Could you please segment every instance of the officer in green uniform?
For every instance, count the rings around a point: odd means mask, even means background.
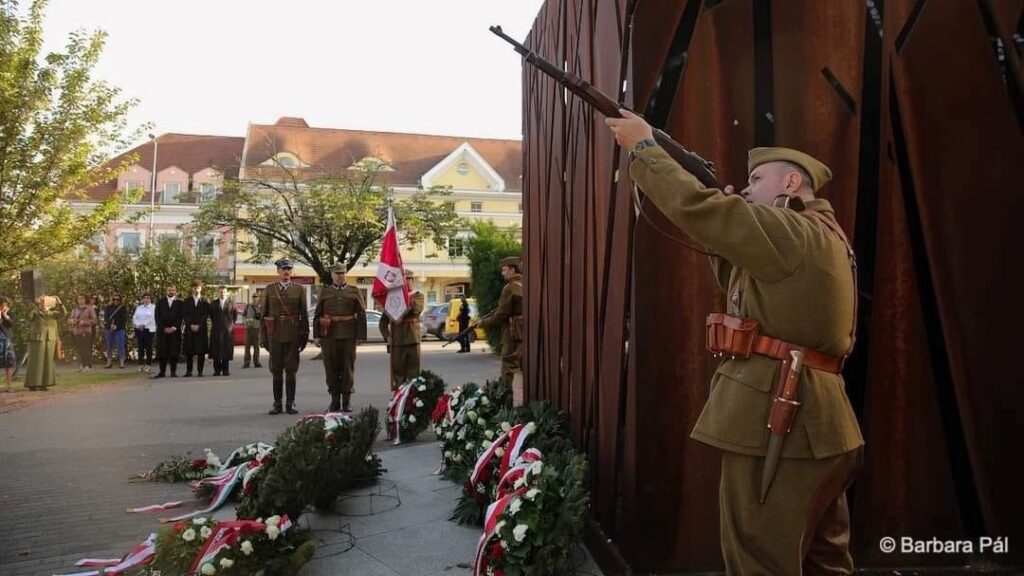
[[[321,287],[314,317],[314,342],[321,347],[328,391],[332,397],[328,412],[350,412],[350,397],[354,388],[354,367],[357,341],[364,341],[366,337],[366,311],[362,291],[346,282],[346,266],[339,262],[332,267],[333,285]]]
[[[522,341],[524,329],[522,296],[523,290],[521,268],[521,259],[517,257],[506,257],[501,262],[502,266],[501,273],[506,282],[502,290],[497,307],[494,311],[479,320],[478,325],[486,330],[490,330],[500,327],[502,331],[501,372],[502,378],[511,383],[515,374],[521,370],[522,350]]]
[[[426,298],[422,292],[410,290],[410,307],[398,322],[393,322],[387,314],[382,314],[379,326],[381,333],[389,345],[391,376],[391,389],[394,390],[420,373],[420,351],[421,336],[419,318],[424,308]],[[406,268],[405,277],[408,286],[414,274]]]
[[[299,353],[306,347],[308,340],[308,318],[307,301],[304,288],[290,281],[294,263],[289,258],[282,258],[275,263],[280,281],[267,286],[264,292],[261,316],[264,329],[261,336],[263,347],[268,351],[270,358],[269,368],[272,374],[274,402],[273,407],[267,414],[280,414],[282,410],[282,387],[286,388],[285,411],[290,414],[298,414],[294,407],[296,384],[296,373],[299,363]]]
[[[849,574],[854,571],[849,549],[849,519],[845,492],[860,466],[863,440],[844,388],[841,367],[852,349],[855,330],[855,270],[850,249],[829,203],[814,194],[831,179],[831,170],[808,154],[785,148],[759,148],[749,151],[749,186],[736,195],[730,185],[723,190],[706,188],[654,142],[651,129],[643,119],[625,110],[622,119],[606,119],[620,145],[634,153],[630,176],[656,206],[681,229],[712,251],[712,270],[727,295],[729,320],[719,313],[708,318],[714,329],[742,329],[742,321],[757,321],[760,330],[750,354],[732,357],[735,350],[730,346],[712,380],[710,395],[692,433],[692,438],[721,450],[720,519],[722,550],[727,574]],[[773,481],[762,502],[761,493],[770,433],[766,425],[785,373],[783,362],[794,350],[803,356],[803,368],[798,373],[799,407],[782,447]]]
[[[56,361],[55,357],[59,331],[58,320],[63,319],[67,314],[65,307],[59,298],[42,296],[35,300],[36,307],[29,316],[30,326],[28,341],[28,347],[27,368],[24,386],[30,390],[44,390],[48,387],[56,385]]]

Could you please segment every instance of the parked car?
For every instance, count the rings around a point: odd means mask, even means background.
[[[379,325],[382,313],[375,310],[369,310],[366,312],[367,318],[367,338],[366,342],[383,342],[385,341],[380,331]],[[313,341],[313,320],[315,311],[315,307],[308,309],[309,325],[309,340]]]
[[[442,334],[444,330],[449,310],[449,304],[446,303],[429,306],[421,315],[421,334],[425,336],[428,334],[432,335],[439,339],[443,339]]]

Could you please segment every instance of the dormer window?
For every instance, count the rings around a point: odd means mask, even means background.
[[[275,166],[287,169],[294,169],[308,167],[295,155],[288,152],[280,152],[264,161],[262,165]]]

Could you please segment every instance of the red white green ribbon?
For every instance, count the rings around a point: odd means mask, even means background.
[[[160,523],[174,522],[212,513],[222,506],[227,500],[234,488],[240,481],[254,461],[250,461],[236,466],[217,476],[197,481],[192,484],[193,490],[198,490],[201,486],[210,485],[216,487],[210,505],[203,509],[191,512],[171,518],[161,518]]]

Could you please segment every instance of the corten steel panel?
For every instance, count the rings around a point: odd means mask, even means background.
[[[880,553],[878,543],[883,536],[928,534],[947,539],[965,537],[956,503],[939,406],[935,393],[935,378],[932,371],[912,247],[907,228],[907,219],[897,165],[885,155],[883,164],[877,238],[876,282],[873,292],[873,317],[869,326],[879,333],[871,339],[870,362],[870,380],[865,396],[865,408],[862,417],[866,445],[865,464],[854,490],[852,505],[854,555],[863,565],[884,566],[893,565],[894,556]],[[909,565],[948,564],[950,560],[939,554],[902,559]]]
[[[1024,141],[1014,117],[1013,104],[991,49],[980,9],[974,2],[926,3],[900,51],[893,55],[892,76],[906,140],[909,163],[946,352],[968,455],[986,532],[1024,540],[1024,495],[1019,488],[1019,476],[1010,473],[1010,455],[1019,454],[1017,416],[1024,401],[1024,389],[1001,360],[1019,355],[1019,326],[1024,325],[1024,309],[1009,304],[1006,286],[1011,286],[1009,262],[1024,262],[1024,244],[1012,234],[1024,215],[1024,204],[1020,199],[1019,161],[1024,157]],[[1012,553],[1014,558],[1024,559],[1020,547]],[[942,73],[935,73],[934,63],[941,63]]]
[[[637,437],[649,447],[637,452],[636,475],[644,480],[638,485],[634,530],[627,531],[629,556],[637,569],[661,571],[671,569],[706,570],[719,568],[717,489],[720,463],[716,452],[688,438],[707,397],[708,385],[715,366],[704,347],[704,319],[707,313],[721,309],[722,297],[705,256],[682,247],[666,236],[683,237],[651,204],[644,205],[654,224],[639,218],[635,242],[635,361],[638,422]],[[683,143],[716,162],[724,182],[743,183],[746,151],[753,144],[753,73],[752,16],[749,2],[722,3],[700,14],[693,33],[687,63],[665,130]],[[638,15],[654,5],[640,5]]]
[[[776,0],[771,3],[773,78],[773,98],[775,145],[796,148],[813,155],[832,169],[833,179],[822,192],[822,196],[831,202],[836,211],[837,218],[852,242],[856,201],[860,128],[860,96],[862,91],[863,51],[866,12],[863,3],[807,2],[803,0]],[[828,76],[839,85],[833,88]]]

